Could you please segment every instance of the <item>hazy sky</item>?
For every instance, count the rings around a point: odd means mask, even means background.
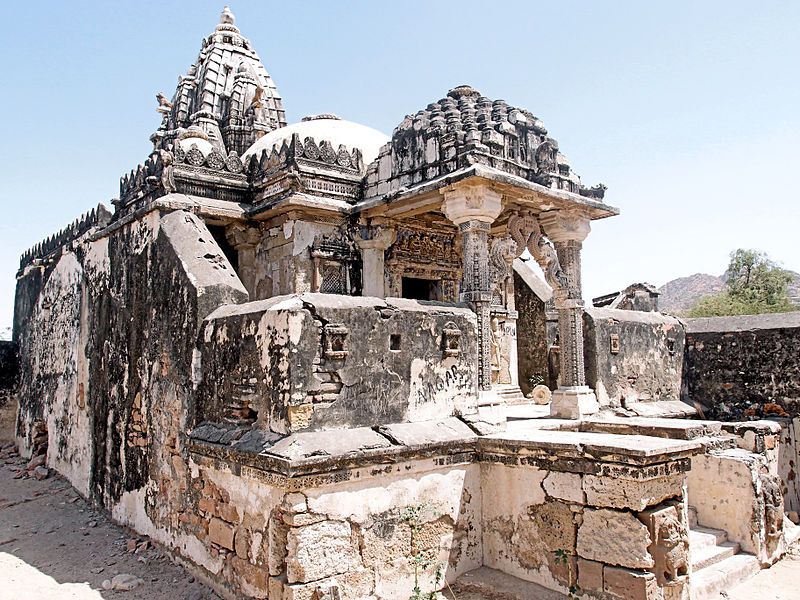
[[[622,209],[621,216],[596,222],[583,250],[585,297],[617,290],[634,281],[663,282],[697,272],[722,273],[730,250],[742,246],[764,250],[786,267],[800,272],[800,32],[800,2],[464,2],[259,2],[232,2],[241,32],[252,41],[282,94],[289,123],[313,113],[332,112],[390,133],[406,114],[413,113],[465,82],[487,95],[528,109],[541,118],[587,186],[601,181],[609,187],[605,201]],[[20,253],[97,204],[118,195],[118,178],[144,160],[152,148],[148,138],[158,125],[155,92],[173,93],[177,79],[196,58],[202,40],[216,25],[222,2],[35,2],[17,3],[7,12],[0,44],[5,83],[0,98],[4,125],[0,233],[0,330],[11,324],[16,270]]]

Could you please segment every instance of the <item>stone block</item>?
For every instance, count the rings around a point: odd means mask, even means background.
[[[583,490],[586,495],[586,504],[593,506],[626,509],[640,511],[650,506],[654,506],[669,498],[680,498],[683,493],[684,476],[681,472],[664,477],[640,480],[590,475],[583,476]]]
[[[302,527],[290,528],[287,537],[287,550],[286,563],[288,583],[304,583],[355,570],[361,567],[360,555],[352,538],[350,524],[342,521],[324,521]]]
[[[542,504],[534,505],[529,508],[529,515],[534,524],[539,537],[549,552],[563,550],[571,553],[576,544],[576,529],[573,518],[573,514],[569,506],[561,502],[549,502]]]
[[[198,504],[198,510],[206,513],[210,515],[216,515],[216,502],[210,498],[204,497],[199,499]]]
[[[239,514],[238,510],[234,505],[230,504],[221,504],[218,508],[218,516],[226,521],[233,523],[238,523],[239,519]]]
[[[209,541],[229,550],[234,550],[235,527],[218,518],[214,517],[209,521]]]
[[[577,585],[581,590],[589,592],[603,592],[603,564],[599,562],[578,558],[577,563],[577,568],[578,576]]]
[[[578,504],[585,504],[585,499],[582,487],[582,480],[580,474],[551,471],[544,480],[542,485],[545,491],[550,497],[561,500]]]
[[[244,561],[248,560],[250,537],[248,530],[242,527],[236,533],[234,543],[234,548],[238,558]]]
[[[626,600],[661,600],[661,594],[655,576],[651,573],[643,571],[634,571],[621,568],[606,566],[604,570],[604,592],[614,597]]]
[[[305,512],[308,510],[306,498],[302,493],[293,492],[295,493],[288,493],[284,498],[282,504],[285,510],[295,513],[300,513]]]
[[[583,516],[583,521],[578,529],[577,538],[577,553],[582,558],[635,569],[648,569],[654,567],[654,560],[647,550],[651,542],[648,528],[631,513],[606,509],[585,509]]]

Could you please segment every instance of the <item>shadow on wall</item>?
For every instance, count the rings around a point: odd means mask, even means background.
[[[16,404],[14,394],[19,372],[17,349],[16,343],[9,341],[0,341],[0,440],[11,440],[14,436],[14,427],[16,412]]]

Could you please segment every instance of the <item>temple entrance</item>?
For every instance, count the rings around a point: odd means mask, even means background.
[[[436,289],[437,283],[435,280],[407,277],[402,277],[401,297],[409,299],[420,300],[433,300],[437,298]]]

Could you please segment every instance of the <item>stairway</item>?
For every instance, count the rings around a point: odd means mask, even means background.
[[[503,404],[507,405],[511,405],[525,403],[531,403],[532,401],[524,397],[520,388],[518,385],[504,384],[493,384],[492,389],[502,401]]]
[[[689,507],[689,516],[690,528],[689,532],[690,554],[692,565],[691,588],[691,600],[709,600],[717,598],[720,592],[727,590],[755,574],[761,569],[756,558],[752,555],[740,552],[739,543],[728,541],[725,531],[705,527],[698,525],[695,507]]]

